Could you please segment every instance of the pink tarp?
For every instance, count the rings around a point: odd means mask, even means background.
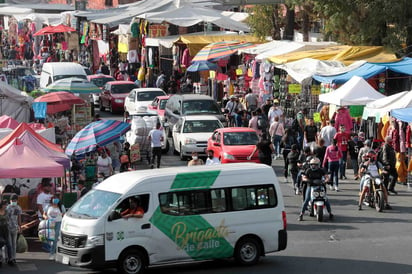
[[[31,178],[54,177],[60,177],[64,176],[64,167],[53,160],[46,157],[42,157],[30,147],[22,142],[19,138],[16,138],[0,149],[0,178]]]
[[[0,128],[8,128],[13,129],[17,128],[19,124],[16,120],[11,117],[6,115],[2,115],[1,117],[0,115]]]

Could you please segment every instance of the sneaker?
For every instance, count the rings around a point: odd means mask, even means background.
[[[393,189],[392,189],[388,191],[396,195],[398,194],[397,191],[396,191]]]
[[[334,217],[335,216],[331,213],[329,213],[329,218],[331,221]]]
[[[362,210],[362,205],[358,205],[358,210]]]
[[[16,260],[8,260],[7,264],[11,266],[14,266],[16,264],[15,261]]]
[[[295,194],[298,195],[299,195],[300,191],[299,192],[299,188],[296,188],[295,190]]]
[[[55,256],[56,255],[53,254],[49,255],[49,260],[55,260]]]
[[[334,188],[336,192],[339,192],[339,189],[336,185],[335,188]]]
[[[303,221],[303,214],[300,214],[298,218],[298,221]]]
[[[341,176],[344,177],[342,178],[346,180],[347,178],[345,175]]]
[[[329,189],[332,191],[333,190],[333,186],[331,185],[329,185]]]
[[[386,204],[385,207],[385,209],[390,210],[393,208],[388,204]]]

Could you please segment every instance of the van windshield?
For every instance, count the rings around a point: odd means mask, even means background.
[[[212,100],[190,100],[188,101],[184,101],[183,103],[182,110],[182,114],[186,115],[201,114],[221,114],[220,110],[217,104]]]
[[[68,216],[75,218],[86,219],[97,219],[107,212],[121,195],[121,194],[105,191],[100,190],[92,189],[84,196],[73,205],[68,212]]]
[[[53,77],[54,81],[56,81],[67,78],[79,78],[87,80],[87,76],[83,75],[70,75],[66,74],[68,75],[57,75]]]

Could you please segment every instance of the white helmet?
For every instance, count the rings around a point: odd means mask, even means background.
[[[320,164],[320,159],[316,157],[315,157],[311,159],[309,163],[309,164],[312,170],[313,168],[314,170],[319,168]]]

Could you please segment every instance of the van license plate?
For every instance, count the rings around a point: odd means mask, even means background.
[[[65,256],[63,256],[62,259],[62,264],[64,264],[68,265],[69,263],[69,257]]]

